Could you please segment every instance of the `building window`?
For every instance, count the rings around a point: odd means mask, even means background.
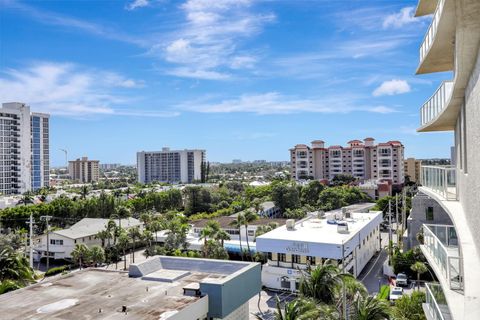
[[[254,236],[255,235],[255,231],[253,230],[248,230],[248,236]]]
[[[301,260],[300,255],[293,254],[292,257],[292,262],[295,263],[299,264]]]
[[[315,265],[316,261],[315,257],[311,256],[307,256],[306,258],[307,262],[307,264],[311,265]]]
[[[426,210],[426,220],[429,221],[430,221],[434,220],[434,216],[433,207],[427,207]]]
[[[286,262],[286,254],[284,253],[278,253],[278,261],[281,262]]]
[[[268,260],[272,260],[272,253],[270,252],[268,252],[266,253],[267,257]]]
[[[63,240],[50,239],[50,244],[53,245],[63,245]]]

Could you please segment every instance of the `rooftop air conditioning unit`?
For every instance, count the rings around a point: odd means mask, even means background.
[[[338,222],[337,225],[337,232],[341,234],[348,234],[349,232],[348,223],[346,222]]]
[[[293,219],[290,219],[286,220],[286,226],[287,230],[294,230],[295,226],[295,220]]]

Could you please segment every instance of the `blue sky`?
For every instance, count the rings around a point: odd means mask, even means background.
[[[51,159],[54,166],[64,164],[64,155],[58,148],[66,148],[72,158],[86,155],[104,162],[135,163],[135,151],[160,149],[163,145],[173,148],[205,148],[210,161],[252,160],[256,159],[287,160],[289,147],[321,138],[329,144],[345,144],[348,140],[372,136],[378,141],[401,140],[406,148],[406,155],[420,158],[448,157],[452,138],[450,133],[415,133],[419,120],[419,109],[442,81],[453,77],[447,73],[414,76],[418,61],[418,50],[431,18],[412,18],[416,1],[307,1],[203,0],[34,1],[0,0],[0,101],[26,101],[33,110],[51,113]]]

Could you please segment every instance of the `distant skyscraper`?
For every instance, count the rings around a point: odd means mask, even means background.
[[[0,113],[0,191],[3,195],[14,194],[19,194],[29,191],[38,189],[49,185],[49,114],[30,113],[30,107],[23,103],[13,102],[11,103],[3,103]]]
[[[141,183],[159,182],[178,183],[190,183],[196,181],[200,181],[202,176],[202,165],[205,161],[205,150],[171,150],[168,148],[163,148],[162,151],[147,152],[143,151],[137,153],[137,163],[138,181]]]

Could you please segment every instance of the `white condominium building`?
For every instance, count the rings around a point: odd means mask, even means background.
[[[357,178],[361,181],[368,180],[389,180],[394,187],[401,187],[404,182],[404,147],[400,141],[390,141],[386,143],[381,143],[375,144],[374,138],[366,138],[363,142],[359,140],[353,140],[348,142],[348,146],[344,147],[338,145],[326,147],[324,141],[320,140],[311,141],[311,146],[300,144],[290,149],[291,165],[291,173],[293,178],[298,180],[310,178],[327,181],[340,174],[346,174]]]
[[[83,157],[73,161],[69,161],[69,174],[72,180],[77,181],[83,183],[87,183],[94,182],[99,180],[99,160],[89,160],[88,157]]]
[[[306,270],[310,266],[320,265],[327,259],[337,265],[343,270],[352,274],[358,276],[367,263],[380,248],[380,225],[383,220],[381,211],[367,212],[375,204],[360,204],[345,208],[347,211],[337,210],[328,212],[323,216],[313,213],[306,218],[297,222],[288,219],[286,225],[273,230],[256,238],[256,250],[267,255],[267,263],[262,266],[262,285],[269,288],[294,292],[298,290],[299,283],[303,275],[302,271]]]
[[[168,148],[162,148],[162,151],[143,152],[137,152],[137,163],[138,181],[141,183],[162,182],[175,183],[191,183],[195,181],[200,181],[202,176],[202,170],[204,170],[205,156],[205,150],[171,150]]]
[[[30,113],[30,107],[25,104],[16,102],[10,103],[3,103],[0,112],[0,193],[4,195],[13,194],[20,194],[29,191],[38,189],[49,185],[49,115],[38,113]]]
[[[480,0],[419,0],[415,16],[434,15],[421,45],[417,74],[449,71],[452,77],[440,83],[438,88],[420,109],[420,123],[419,132],[450,131],[454,132],[455,157],[453,166],[436,166],[422,165],[420,191],[436,201],[450,216],[452,224],[448,225],[433,222],[423,225],[424,242],[420,246],[439,281],[439,284],[426,284],[427,302],[424,309],[428,319],[480,319],[480,134]],[[450,151],[451,142],[445,141],[445,153]]]

